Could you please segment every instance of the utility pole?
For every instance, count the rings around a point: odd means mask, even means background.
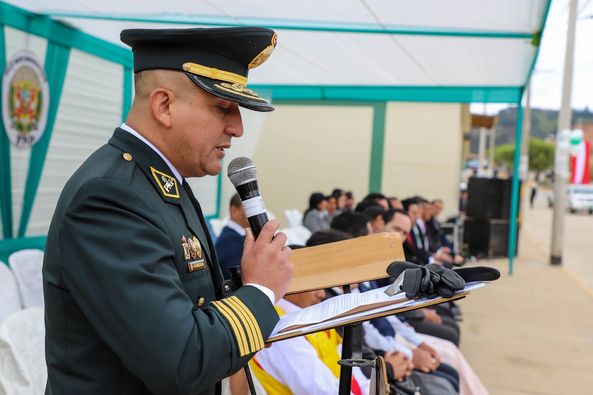
[[[566,50],[565,56],[563,82],[562,101],[561,108],[558,120],[558,126],[556,138],[555,168],[554,171],[554,195],[553,218],[550,263],[553,265],[562,265],[564,230],[564,219],[566,203],[566,195],[568,175],[568,151],[566,145],[566,131],[571,128],[571,121],[572,115],[571,102],[573,71],[575,39],[576,20],[578,0],[570,0]]]

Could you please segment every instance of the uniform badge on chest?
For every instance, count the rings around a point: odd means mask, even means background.
[[[183,234],[181,238],[181,243],[185,260],[191,262],[187,262],[188,272],[193,272],[199,270],[205,269],[205,261],[203,257],[202,250],[199,240],[196,236],[187,237]]]

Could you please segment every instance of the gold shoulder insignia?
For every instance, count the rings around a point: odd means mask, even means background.
[[[166,197],[179,199],[180,198],[177,180],[175,177],[166,174],[162,172],[157,170],[151,166],[150,168],[152,175],[159,187],[164,196]]]

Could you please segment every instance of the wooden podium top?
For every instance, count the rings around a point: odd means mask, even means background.
[[[293,278],[287,293],[295,293],[368,281],[387,277],[386,269],[391,262],[405,259],[402,246],[402,241],[399,233],[381,233],[373,235],[295,250],[291,256],[291,260],[294,266]]]

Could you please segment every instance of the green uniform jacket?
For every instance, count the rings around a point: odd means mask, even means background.
[[[263,292],[252,286],[243,286],[230,297],[221,298],[221,272],[198,204],[178,182],[160,156],[144,143],[128,132],[117,128],[109,143],[97,150],[74,174],[62,191],[49,229],[43,268],[48,379],[46,394],[107,395],[126,394],[214,394],[220,380],[238,370],[261,348],[278,320],[275,310]]]

